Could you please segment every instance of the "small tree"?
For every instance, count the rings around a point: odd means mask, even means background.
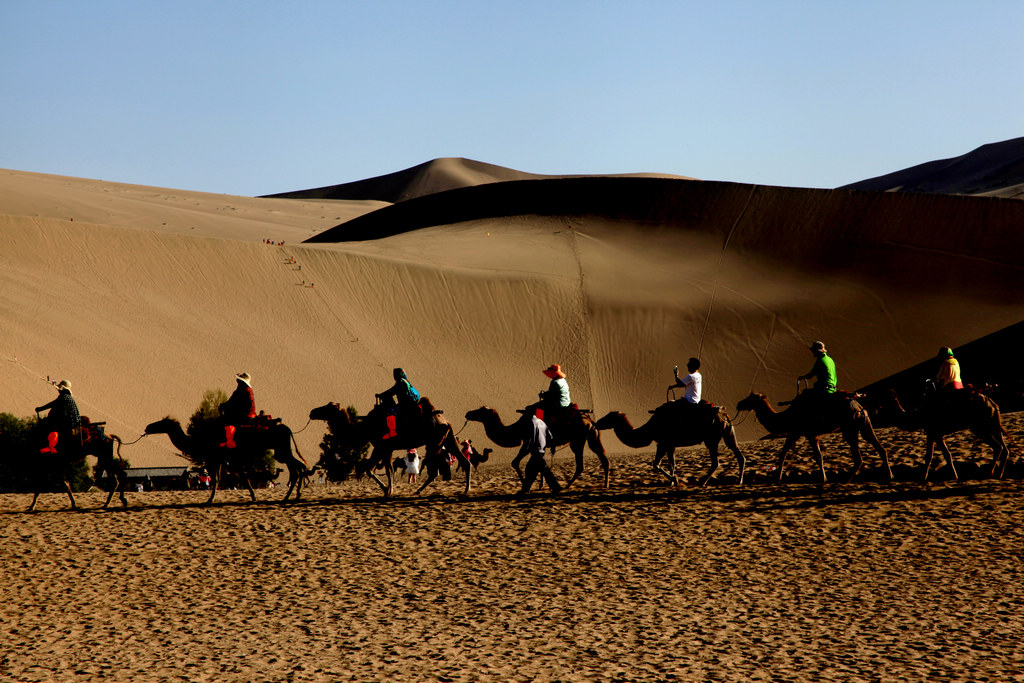
[[[322,453],[320,461],[324,467],[328,479],[335,482],[344,481],[353,477],[362,478],[369,468],[369,444],[365,445],[358,449],[347,447],[339,436],[334,434],[329,422],[327,432],[324,436],[320,446]],[[349,406],[346,410],[351,422],[355,423],[358,419],[358,410],[353,406]]]

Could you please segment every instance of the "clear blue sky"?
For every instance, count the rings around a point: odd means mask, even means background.
[[[982,144],[1024,136],[1024,2],[976,0],[879,1],[485,0],[220,1],[164,0],[0,0],[0,167],[190,190],[255,195],[347,182],[397,171],[438,157],[459,156],[543,174],[661,172],[718,180],[809,187],[833,187],[927,161],[963,154]]]

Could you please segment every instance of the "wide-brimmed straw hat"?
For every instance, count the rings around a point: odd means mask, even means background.
[[[565,378],[566,374],[562,371],[559,364],[553,364],[543,371],[543,374],[553,379],[556,378]]]
[[[236,379],[241,382],[243,382],[247,386],[251,386],[251,379],[250,375],[246,372],[241,372],[243,373],[236,374]]]

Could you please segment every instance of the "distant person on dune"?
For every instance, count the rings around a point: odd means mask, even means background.
[[[959,362],[954,356],[953,350],[948,347],[942,347],[938,352],[937,357],[940,363],[939,369],[935,380],[936,388],[940,391],[944,390],[963,389],[964,387],[961,379]]]

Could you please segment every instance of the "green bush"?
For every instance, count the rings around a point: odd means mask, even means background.
[[[322,454],[320,460],[320,464],[324,469],[329,480],[335,482],[343,481],[353,478],[362,478],[369,469],[369,445],[365,445],[359,449],[346,448],[338,436],[334,434],[329,424],[320,446]],[[358,411],[354,406],[349,406],[346,410],[352,422],[356,422],[359,416]]]

